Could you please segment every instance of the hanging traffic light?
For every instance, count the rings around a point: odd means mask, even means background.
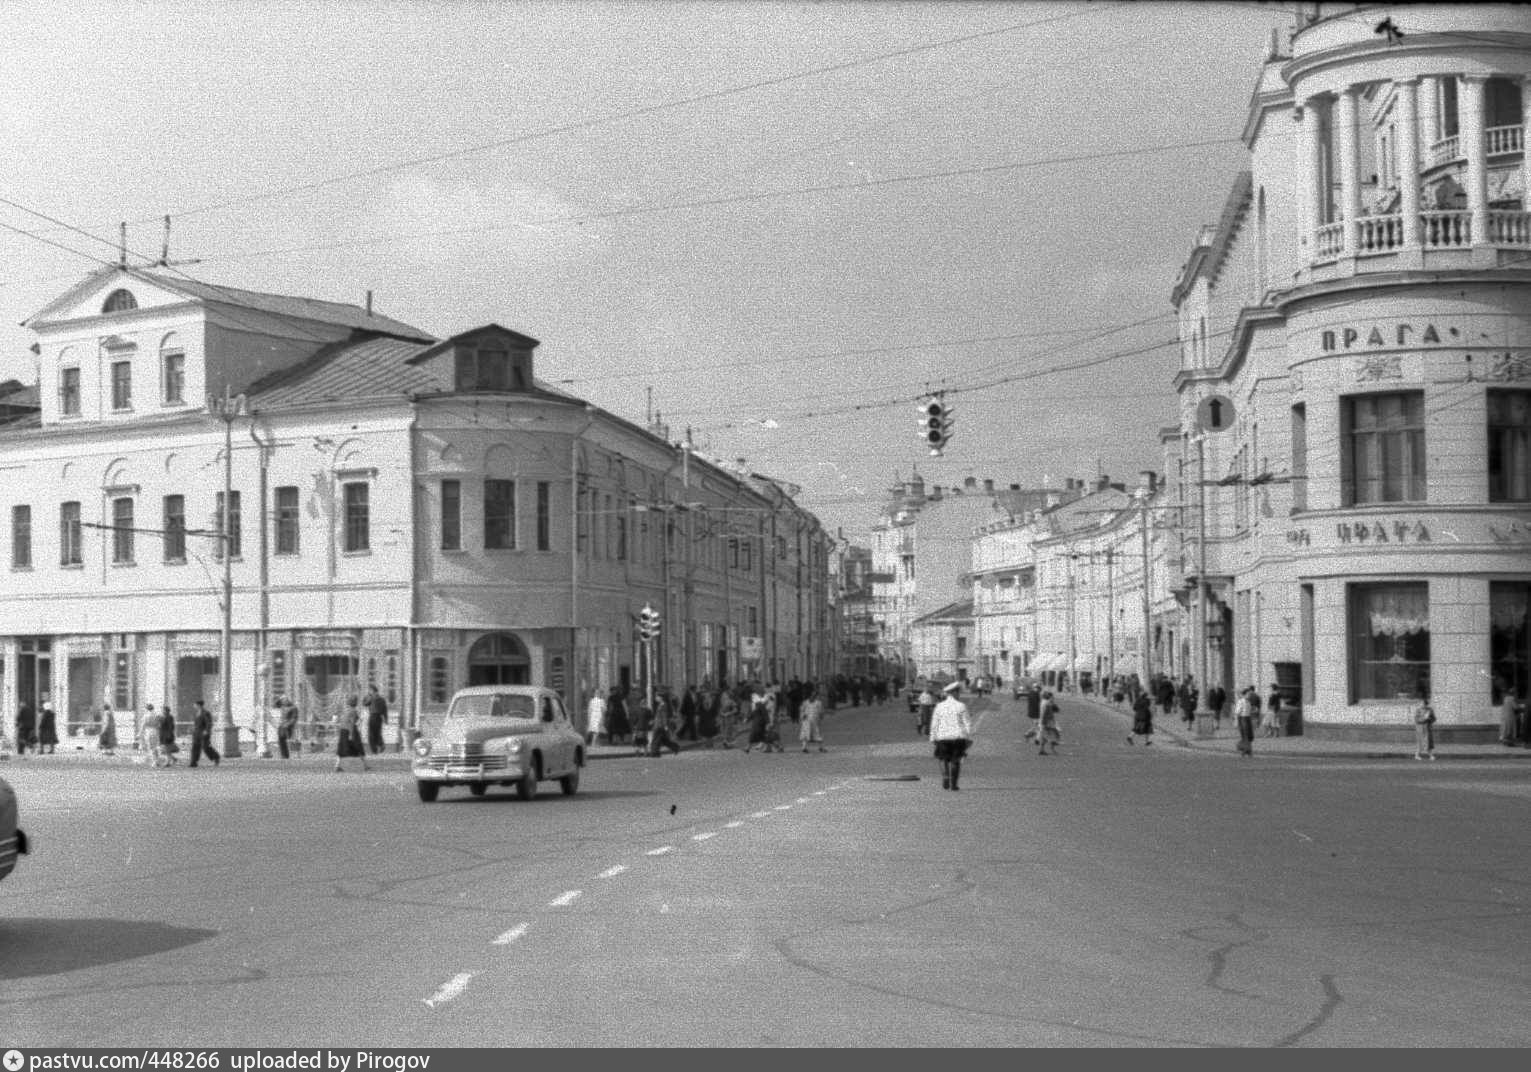
[[[646,603],[639,616],[639,630],[640,640],[650,641],[658,638],[660,630],[660,614]]]
[[[939,395],[930,397],[922,405],[919,412],[921,417],[920,434],[928,446],[932,456],[940,456],[944,447],[953,436],[953,411]]]

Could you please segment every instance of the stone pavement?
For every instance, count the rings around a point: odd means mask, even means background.
[[[1263,738],[1257,729],[1253,745],[1253,758],[1270,757],[1376,759],[1408,759],[1414,756],[1413,740],[1383,741],[1348,741],[1305,735]],[[1165,717],[1156,706],[1154,713],[1155,741],[1173,742],[1175,746],[1198,750],[1236,754],[1237,730],[1234,718],[1225,718],[1211,737],[1200,736],[1180,719],[1178,712]],[[1531,749],[1491,744],[1438,743],[1434,754],[1441,760],[1531,759]],[[1120,716],[1125,732],[1132,722],[1131,707],[1086,695],[1066,694],[1057,698],[1069,704],[1083,704]]]

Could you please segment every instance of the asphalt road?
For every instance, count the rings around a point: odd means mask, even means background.
[[[936,765],[901,704],[831,713],[828,754],[691,751],[678,757],[598,759],[572,799],[550,784],[526,804],[504,789],[478,801],[460,790],[422,806],[397,758],[388,770],[333,775],[325,763],[241,760],[213,769],[159,771],[103,761],[12,759],[5,767],[37,849],[0,888],[0,1046],[624,1046],[1523,1046],[1531,1044],[1531,927],[1531,768],[1511,761],[1458,764],[1259,758],[1126,744],[1126,717],[1065,701],[1062,754],[1039,758],[1020,738],[1028,722],[1010,701],[974,703],[981,729],[959,793],[941,791]]]

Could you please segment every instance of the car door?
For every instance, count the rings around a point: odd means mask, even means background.
[[[544,773],[548,776],[559,776],[567,772],[571,763],[568,747],[567,735],[562,731],[559,716],[561,712],[553,695],[544,693],[539,700],[539,718],[542,723],[544,751],[546,765]]]

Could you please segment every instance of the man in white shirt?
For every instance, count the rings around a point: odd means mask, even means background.
[[[961,687],[959,682],[954,681],[943,687],[944,697],[935,707],[931,717],[929,739],[933,742],[935,756],[942,765],[943,789],[958,790],[961,762],[972,738],[972,726],[968,706],[957,698]]]

